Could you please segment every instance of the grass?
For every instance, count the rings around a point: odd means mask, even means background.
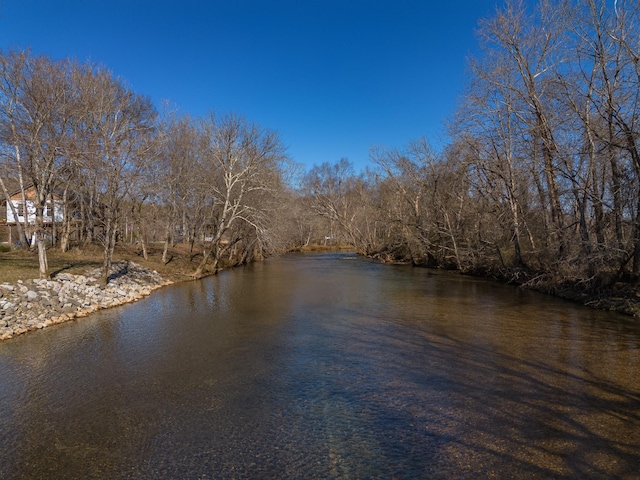
[[[316,244],[310,244],[305,246],[299,247],[298,251],[305,253],[332,252],[355,251],[354,246],[347,244],[330,245]]]
[[[176,282],[190,280],[202,258],[201,254],[191,256],[187,245],[178,244],[169,251],[170,261],[165,265],[162,261],[163,243],[153,243],[148,246],[148,260],[143,259],[141,247],[137,245],[117,245],[113,261],[129,260],[158,272],[166,279]],[[94,245],[75,247],[67,252],[61,252],[58,248],[52,247],[47,250],[47,255],[49,266],[49,271],[52,277],[59,273],[83,274],[88,270],[101,267],[103,263],[103,253],[101,247]],[[36,250],[25,250],[5,251],[8,249],[0,249],[0,283],[15,283],[19,280],[25,280],[39,278],[38,254]],[[299,250],[306,252],[352,251],[353,247],[346,245],[329,246],[317,245],[310,245]]]
[[[149,246],[149,260],[144,259],[140,248],[133,246],[118,246],[114,254],[114,261],[129,260],[157,271],[166,279],[174,281],[180,281],[190,279],[200,260],[199,256],[192,259],[186,246],[178,245],[170,251],[170,261],[166,266],[162,262],[162,244]],[[63,272],[74,274],[83,274],[88,270],[101,267],[103,263],[102,250],[95,245],[81,248],[76,247],[67,252],[62,252],[56,248],[47,249],[47,255],[50,273],[54,278],[56,274]],[[39,268],[37,251],[27,251],[23,250],[9,251],[0,250],[0,283],[15,283],[20,280],[39,278]]]

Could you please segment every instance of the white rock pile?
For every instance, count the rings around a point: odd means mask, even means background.
[[[0,341],[26,332],[87,315],[98,310],[136,301],[148,295],[157,288],[173,283],[165,280],[156,272],[129,261],[122,261],[113,264],[107,286],[102,288],[99,281],[100,269],[88,271],[86,275],[74,275],[66,273],[59,273],[51,280],[36,279],[24,281],[20,280],[15,284],[0,283]]]

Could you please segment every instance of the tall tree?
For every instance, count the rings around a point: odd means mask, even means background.
[[[542,205],[548,206],[550,218],[553,229],[550,234],[558,239],[558,253],[560,257],[566,255],[565,234],[566,224],[557,165],[562,154],[555,132],[557,123],[550,101],[553,96],[551,79],[561,69],[564,58],[563,48],[567,22],[572,18],[571,11],[567,2],[557,2],[553,5],[546,1],[541,1],[535,14],[531,16],[522,0],[509,0],[504,8],[499,10],[496,15],[481,22],[479,32],[485,46],[487,56],[492,57],[491,64],[500,65],[510,73],[496,78],[496,82],[509,81],[499,87],[510,92],[508,100],[518,101],[518,106],[513,109],[523,124],[523,133],[531,138],[529,157],[539,162],[544,180],[544,190],[540,191]],[[488,79],[492,72],[485,72]]]
[[[281,179],[281,164],[286,158],[285,149],[276,132],[265,129],[234,114],[219,116],[211,114],[203,120],[202,128],[204,153],[193,183],[195,192],[202,192],[208,201],[206,216],[207,231],[203,235],[203,257],[194,275],[198,277],[202,275],[209,259],[213,261],[212,270],[217,272],[222,255],[235,243],[244,237],[235,237],[233,229],[249,228],[259,241],[266,241],[270,231],[272,199],[280,187]]]
[[[13,82],[13,91],[15,95],[15,103],[9,117],[10,141],[14,144],[16,154],[14,159],[19,170],[32,185],[34,189],[35,222],[34,231],[38,248],[40,278],[49,278],[45,238],[46,231],[44,217],[47,207],[53,217],[53,191],[59,179],[59,173],[68,161],[67,151],[71,140],[69,127],[75,112],[75,97],[69,75],[71,63],[67,61],[54,61],[45,56],[34,56],[15,53],[9,56],[9,67],[6,72],[11,72],[12,76],[5,78],[5,82]]]
[[[100,238],[103,248],[103,263],[102,282],[106,285],[108,281],[116,243],[122,227],[123,207],[134,186],[141,184],[155,153],[156,125],[156,111],[149,98],[134,93],[108,71],[101,68],[87,68],[79,78],[83,110],[80,115],[82,120],[79,124],[78,133],[83,142],[81,165],[86,184],[94,186],[102,231]]]
[[[20,99],[21,95],[21,86],[23,85],[26,66],[29,56],[29,52],[18,52],[12,51],[5,54],[0,53],[0,139],[3,145],[2,150],[7,173],[6,177],[0,175],[0,184],[7,203],[7,208],[11,209],[16,223],[20,244],[25,247],[29,245],[30,238],[27,214],[23,216],[23,222],[19,221],[19,213],[10,199],[10,193],[4,179],[13,174],[18,178],[16,183],[20,186],[23,214],[26,209],[25,184],[22,166],[21,145],[17,130],[17,124],[21,109]]]
[[[187,206],[190,200],[192,175],[198,165],[199,145],[199,134],[196,122],[187,116],[179,117],[171,115],[164,119],[161,149],[158,161],[158,175],[156,179],[158,196],[165,208],[166,220],[164,245],[162,259],[165,264],[170,260],[168,252],[170,247],[173,243],[177,227],[181,226],[182,237],[190,236],[186,233],[193,230],[195,226],[190,226],[187,219],[198,215],[193,215],[197,208],[190,210]],[[198,219],[194,219],[196,224],[200,223]]]

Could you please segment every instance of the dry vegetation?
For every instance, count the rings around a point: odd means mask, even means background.
[[[201,255],[191,257],[186,246],[178,245],[171,249],[169,263],[163,265],[162,258],[163,245],[150,245],[148,259],[143,258],[141,250],[137,246],[119,245],[116,249],[114,260],[129,260],[157,271],[165,278],[174,282],[192,279],[192,275],[198,265]],[[57,273],[63,272],[75,274],[82,274],[91,269],[102,267],[103,261],[101,250],[97,247],[84,247],[83,249],[74,248],[67,252],[61,252],[57,249],[49,249],[48,254],[50,270],[54,278]],[[6,252],[0,252],[0,283],[14,283],[18,280],[25,280],[39,277],[38,257],[37,252],[21,250]]]
[[[176,282],[188,280],[193,280],[195,272],[202,259],[202,253],[190,254],[188,245],[178,244],[171,248],[168,253],[169,263],[163,264],[162,259],[164,245],[160,243],[151,243],[148,247],[148,259],[144,259],[140,246],[119,244],[116,248],[114,261],[128,260],[157,271],[166,279]],[[62,252],[54,247],[47,250],[48,261],[52,277],[59,273],[83,274],[88,270],[103,267],[103,254],[100,247],[90,246],[75,247],[66,252]],[[36,251],[22,250],[0,251],[0,283],[14,283],[18,280],[37,279],[39,275],[38,256]],[[331,245],[311,244],[297,250],[308,253],[316,253],[336,251],[353,251],[353,247],[347,244]],[[205,270],[205,274],[213,273],[208,263],[209,270]]]

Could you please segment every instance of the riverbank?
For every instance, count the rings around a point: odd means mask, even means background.
[[[101,273],[99,268],[90,269],[86,275],[65,273],[59,273],[51,280],[33,279],[19,280],[15,283],[0,283],[0,341],[28,332],[88,315],[98,310],[112,307],[136,301],[147,296],[153,291],[174,282],[162,277],[159,273],[128,260],[124,260],[115,263],[112,268],[108,285],[102,288],[99,279]]]
[[[191,280],[199,259],[177,248],[171,253],[171,261],[167,264],[161,263],[161,253],[152,249],[148,258],[144,259],[135,248],[120,248],[117,259],[112,268],[108,285],[103,289],[99,282],[101,262],[96,252],[85,250],[61,254],[57,252],[51,255],[52,280],[33,279],[37,274],[37,257],[28,252],[0,252],[0,340],[5,340],[27,332],[88,315],[98,310],[133,302],[147,296],[156,289],[180,281]],[[589,282],[564,280],[524,271],[488,270],[460,272],[462,273],[517,285],[598,309],[611,311],[640,318],[640,294],[637,283],[619,281],[609,285],[593,280]],[[300,249],[307,252],[345,251],[349,249],[337,247]]]
[[[602,275],[587,279],[579,279],[565,278],[549,273],[543,273],[531,271],[524,269],[477,269],[463,272],[463,274],[490,279],[518,286],[522,288],[539,292],[586,306],[592,308],[619,313],[640,319],[640,290],[637,280],[622,278],[616,279]]]
[[[602,273],[587,279],[574,277],[551,272],[542,272],[524,268],[513,268],[485,266],[478,266],[461,270],[452,265],[448,268],[432,264],[412,264],[417,267],[441,269],[458,272],[459,274],[488,279],[549,295],[596,309],[614,312],[640,319],[640,280],[637,276],[608,274]],[[411,264],[410,260],[398,259],[392,255],[375,254],[368,257],[386,264]]]
[[[192,280],[195,269],[200,260],[198,256],[189,254],[186,246],[178,245],[171,250],[168,264],[162,263],[162,246],[150,246],[146,260],[136,246],[118,246],[107,287],[101,288],[100,281],[102,259],[99,250],[94,246],[62,253],[53,249],[48,252],[51,280],[38,279],[38,259],[35,253],[27,251],[0,252],[0,340],[5,340],[24,333],[85,316],[98,310],[109,308],[141,299],[160,287],[182,281]]]

